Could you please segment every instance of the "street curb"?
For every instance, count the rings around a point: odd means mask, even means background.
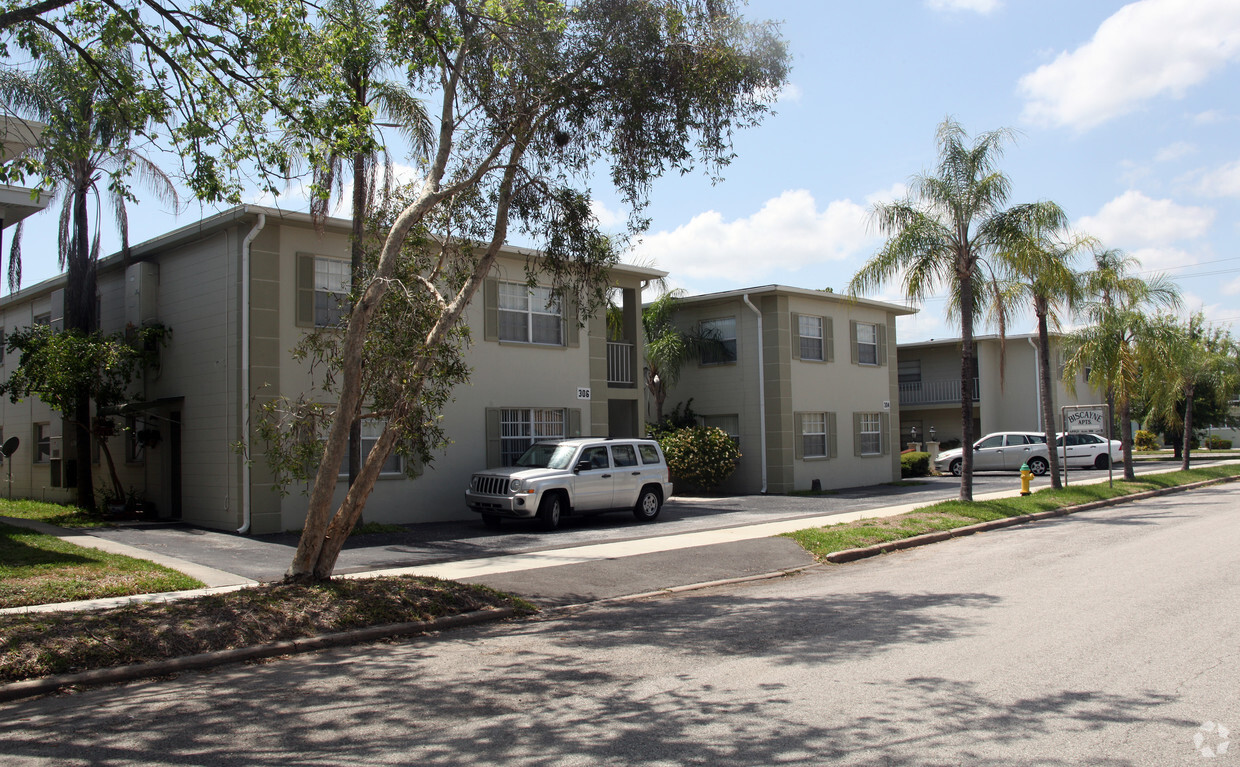
[[[1086,511],[1229,482],[1240,481],[1240,475],[1218,478],[1153,490],[1030,514],[1004,518],[868,546],[832,552],[824,558],[827,562],[841,564],[892,552],[936,543],[950,539]]]
[[[91,686],[119,683],[277,656],[293,655],[387,638],[423,634],[507,619],[519,614],[514,607],[480,610],[431,620],[375,626],[323,635],[124,666],[51,676],[0,685],[0,703],[50,693],[71,686]]]

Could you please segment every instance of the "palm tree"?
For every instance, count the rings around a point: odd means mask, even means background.
[[[309,210],[316,223],[325,221],[333,199],[342,198],[346,160],[350,166],[352,181],[351,294],[361,285],[366,221],[382,193],[390,192],[394,171],[392,157],[383,147],[379,128],[388,127],[398,130],[417,152],[425,153],[433,142],[433,130],[423,103],[409,89],[384,79],[396,59],[385,47],[386,34],[372,0],[330,0],[322,10],[323,22],[316,35],[302,47],[310,56],[309,61],[323,65],[294,80],[294,88],[304,91],[323,87],[324,79],[332,85],[331,95],[325,99],[323,114],[343,114],[345,119],[322,126],[337,139],[318,138],[310,152],[318,158],[312,172],[313,196]],[[353,485],[361,465],[361,420],[353,420],[348,447],[348,484]],[[383,159],[382,190],[380,190],[379,159]],[[389,122],[376,122],[376,115]]]
[[[645,384],[655,401],[656,424],[664,420],[663,410],[669,388],[677,383],[683,363],[705,349],[721,343],[717,338],[695,331],[684,331],[672,321],[678,302],[686,293],[681,289],[664,292],[659,298],[643,308],[642,317],[646,363],[644,372]]]
[[[63,199],[59,222],[58,265],[67,271],[64,313],[66,331],[90,334],[95,329],[96,265],[100,255],[99,212],[105,200],[112,207],[126,260],[129,250],[126,201],[131,194],[125,179],[135,175],[162,199],[175,205],[180,203],[173,183],[163,171],[130,145],[134,137],[152,118],[141,99],[124,100],[115,89],[116,82],[138,83],[139,75],[128,49],[100,46],[90,51],[96,62],[102,62],[113,81],[105,88],[97,68],[85,65],[74,53],[48,42],[43,45],[37,68],[30,72],[12,69],[0,70],[0,96],[21,116],[48,124],[38,145],[30,149],[40,164],[47,182],[55,185],[53,200]],[[77,503],[85,509],[94,509],[90,443],[90,393],[81,391],[73,413],[65,414],[75,427],[74,453],[77,469]],[[9,290],[20,288],[21,270],[20,225],[14,235],[8,270]],[[93,235],[88,210],[92,196],[96,213]]]
[[[949,117],[937,129],[939,160],[935,173],[916,175],[910,183],[910,197],[897,202],[876,204],[871,213],[872,221],[888,239],[884,245],[852,278],[847,291],[855,296],[899,277],[906,298],[919,303],[944,286],[950,291],[949,316],[959,317],[961,328],[961,388],[962,466],[960,500],[972,501],[973,386],[973,326],[987,295],[997,300],[997,272],[988,259],[1011,245],[1017,221],[1039,221],[1045,227],[1063,226],[1065,216],[1054,204],[1037,203],[1004,209],[1010,190],[1010,179],[996,168],[1005,144],[1013,137],[1009,130],[997,130],[981,134],[970,145],[964,129]]]
[[[1072,263],[1081,249],[1094,243],[1092,238],[1073,234],[1058,227],[1047,227],[1032,219],[1016,233],[1016,245],[1002,254],[1005,268],[1010,278],[1005,284],[997,311],[1004,312],[1015,306],[1020,298],[1030,300],[1037,321],[1039,394],[1042,423],[1048,445],[1052,487],[1059,490],[1062,486],[1057,453],[1055,449],[1055,414],[1052,383],[1049,332],[1062,326],[1060,310],[1071,310],[1080,299],[1083,287],[1082,275],[1072,269]]]
[[[1088,370],[1088,383],[1105,392],[1113,414],[1118,412],[1124,461],[1124,478],[1133,480],[1131,411],[1133,399],[1139,391],[1141,366],[1152,367],[1158,364],[1157,351],[1151,343],[1153,329],[1145,310],[1161,308],[1173,309],[1179,306],[1179,292],[1175,284],[1160,274],[1145,280],[1136,274],[1140,261],[1120,250],[1110,249],[1094,252],[1095,268],[1084,275],[1084,299],[1080,314],[1089,324],[1068,338],[1069,358],[1065,366],[1065,377],[1075,377],[1077,373]]]

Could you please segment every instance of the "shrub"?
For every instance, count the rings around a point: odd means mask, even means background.
[[[1230,440],[1211,435],[1207,442],[1208,449],[1215,450],[1224,450],[1231,449],[1233,442]]]
[[[901,455],[901,478],[929,476],[930,472],[930,454],[926,452],[909,452]]]
[[[659,441],[667,460],[670,473],[673,478],[701,490],[710,490],[723,482],[734,472],[741,454],[735,443],[722,429],[698,426],[680,429],[664,435]]]
[[[1157,436],[1153,432],[1143,429],[1137,431],[1134,436],[1134,445],[1135,449],[1143,451],[1156,450],[1159,448]]]

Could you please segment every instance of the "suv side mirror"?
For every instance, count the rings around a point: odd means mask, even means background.
[[[583,459],[578,461],[574,468],[574,473],[578,473],[584,470],[588,470],[592,468],[591,460],[587,459]]]

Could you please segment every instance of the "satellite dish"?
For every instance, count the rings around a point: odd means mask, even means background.
[[[15,436],[5,441],[0,447],[0,452],[6,457],[11,456],[17,449],[19,445],[19,438]]]

